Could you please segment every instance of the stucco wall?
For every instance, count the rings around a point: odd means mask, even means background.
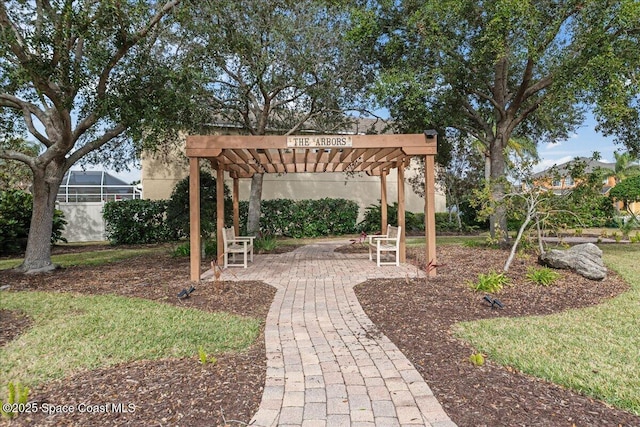
[[[70,242],[105,241],[105,224],[102,215],[102,211],[104,206],[104,202],[81,202],[79,203],[58,203],[58,208],[64,213],[67,224],[63,232],[63,236]]]

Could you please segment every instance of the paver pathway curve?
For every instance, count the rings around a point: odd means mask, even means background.
[[[262,280],[278,289],[268,315],[265,328],[267,367],[265,388],[260,406],[251,423],[255,426],[381,426],[422,425],[438,427],[455,427],[417,370],[388,338],[379,332],[364,312],[353,291],[353,286],[371,278],[416,276],[417,268],[407,265],[378,267],[364,255],[334,253],[334,249],[344,243],[324,242],[299,248],[287,254],[258,256],[248,269],[233,269],[233,275],[226,274],[225,280]]]

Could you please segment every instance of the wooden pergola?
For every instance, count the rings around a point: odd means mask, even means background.
[[[387,230],[387,190],[386,177],[391,169],[397,168],[398,224],[401,228],[400,261],[406,262],[405,233],[405,197],[404,170],[413,156],[425,156],[425,218],[426,260],[435,264],[435,157],[437,150],[437,135],[435,131],[425,131],[423,134],[347,135],[312,135],[280,136],[209,135],[187,136],[186,151],[190,166],[190,248],[201,248],[200,221],[200,159],[208,159],[217,174],[217,254],[223,253],[224,203],[224,171],[228,172],[233,181],[233,223],[237,234],[239,227],[239,178],[250,178],[257,173],[286,173],[363,172],[380,178],[382,217],[382,229]],[[190,257],[191,281],[199,281],[201,276],[201,255],[199,250],[192,250]],[[428,274],[435,275],[437,270],[433,269]]]

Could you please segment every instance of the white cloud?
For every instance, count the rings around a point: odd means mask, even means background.
[[[549,159],[543,159],[533,168],[533,172],[539,172],[550,168],[555,165],[559,165],[574,159],[576,157],[567,155],[559,158]]]
[[[562,145],[562,142],[560,141],[556,141],[558,142],[550,142],[546,144],[545,144],[544,148],[545,150],[549,150],[554,149]]]

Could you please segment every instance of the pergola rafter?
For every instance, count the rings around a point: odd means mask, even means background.
[[[425,156],[425,236],[427,240],[426,259],[435,264],[435,165],[434,160],[437,150],[437,137],[434,131],[427,131],[423,134],[344,135],[258,136],[228,135],[209,135],[187,136],[186,153],[190,160],[190,188],[191,248],[200,248],[199,159],[208,159],[217,173],[217,220],[218,254],[222,253],[222,230],[224,226],[224,214],[223,179],[225,170],[234,181],[233,202],[235,228],[238,232],[238,179],[251,177],[257,173],[284,173],[361,172],[381,177],[382,225],[386,229],[387,216],[386,207],[386,177],[391,169],[398,168],[398,200],[399,212],[404,212],[404,168],[413,156]],[[197,282],[200,278],[200,252],[194,249],[191,253],[191,279]],[[405,263],[405,232],[404,215],[398,215],[398,225],[402,227],[400,260]],[[435,275],[435,268],[428,274]]]

